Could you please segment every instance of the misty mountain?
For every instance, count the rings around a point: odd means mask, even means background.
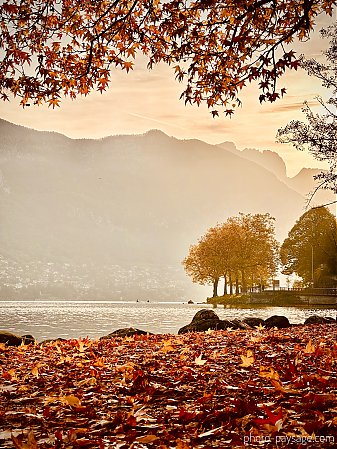
[[[310,202],[310,206],[315,206],[324,204],[328,204],[336,199],[336,197],[330,190],[318,189],[313,198],[312,195],[320,184],[320,181],[314,178],[316,176],[322,171],[318,169],[308,168],[303,168],[297,175],[293,177],[288,179],[287,183],[291,187],[300,193],[307,198]],[[311,196],[312,198],[310,201]]]
[[[246,148],[242,150],[238,150],[233,142],[225,142],[218,145],[235,154],[258,164],[274,174],[287,185],[305,197],[307,201],[312,197],[310,202],[310,206],[324,205],[335,200],[335,196],[331,191],[318,188],[320,184],[319,180],[314,177],[322,171],[316,168],[303,168],[296,176],[292,177],[287,176],[286,166],[283,160],[278,153],[268,150],[261,151],[253,148]]]
[[[0,297],[71,297],[115,299],[181,299],[196,294],[196,289],[185,275],[181,263],[191,245],[211,226],[241,212],[248,213],[269,213],[276,218],[277,237],[282,241],[298,217],[303,213],[304,197],[297,191],[297,186],[281,180],[282,164],[277,158],[278,176],[249,155],[236,154],[234,144],[210,145],[198,140],[179,140],[154,130],[142,135],[114,136],[96,140],[86,139],[71,139],[57,133],[35,131],[0,120],[0,215],[0,264],[2,271]]]
[[[237,155],[256,163],[275,174],[280,180],[287,182],[287,178],[286,167],[285,163],[281,157],[275,152],[268,150],[259,151],[259,150],[252,148],[246,148],[242,150],[237,149],[234,143],[230,142],[225,142],[217,146],[227,149]]]

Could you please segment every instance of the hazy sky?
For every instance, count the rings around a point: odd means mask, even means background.
[[[134,70],[128,74],[119,70],[113,72],[111,88],[102,95],[95,92],[84,98],[78,97],[75,101],[63,100],[60,108],[52,109],[46,106],[21,108],[16,101],[9,103],[0,102],[0,117],[14,123],[40,130],[56,131],[73,138],[97,138],[118,134],[136,134],[143,133],[150,129],[159,129],[170,135],[183,139],[196,138],[213,144],[229,141],[233,141],[240,150],[248,147],[262,149],[270,149],[278,152],[286,162],[289,176],[293,176],[303,167],[320,167],[319,163],[306,153],[296,151],[292,146],[277,144],[275,140],[277,129],[293,119],[304,119],[301,109],[302,104],[306,100],[315,107],[314,97],[318,95],[326,97],[327,93],[314,78],[308,77],[302,70],[290,72],[280,82],[280,87],[287,87],[287,94],[283,99],[272,104],[259,104],[257,86],[250,86],[242,92],[241,99],[243,103],[242,108],[238,109],[232,118],[225,118],[222,113],[219,118],[213,119],[206,106],[186,106],[179,98],[184,86],[175,81],[173,69],[162,64],[151,71],[146,70],[146,66],[140,57]],[[310,57],[319,55],[322,48],[326,47],[327,43],[316,32],[312,39],[298,47],[298,52]],[[332,20],[320,19],[317,29]]]

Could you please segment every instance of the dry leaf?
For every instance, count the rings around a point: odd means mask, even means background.
[[[39,377],[39,373],[38,366],[34,366],[36,367],[33,367],[31,371],[33,375],[37,378]]]
[[[190,447],[188,443],[179,439],[176,441],[177,443],[176,449],[190,449]]]
[[[175,350],[173,346],[172,347],[172,342],[170,338],[169,340],[167,340],[163,342],[163,346],[160,348],[161,352],[167,353],[168,352],[174,351]]]
[[[204,365],[207,361],[202,359],[202,352],[199,357],[196,357],[194,362],[196,362],[194,363],[200,366]]]
[[[159,439],[157,436],[153,435],[144,435],[146,436],[137,437],[136,440],[137,442],[142,443],[151,443]]]
[[[91,377],[78,382],[77,385],[77,386],[81,387],[86,385],[93,386],[97,384],[97,381],[95,377]]]
[[[279,380],[279,375],[272,367],[268,367],[260,366],[260,371],[259,376],[265,378],[276,380]]]
[[[242,363],[239,365],[243,367],[248,367],[252,366],[255,360],[253,352],[250,350],[248,350],[246,356],[242,355],[241,354]]]
[[[27,442],[24,442],[23,439],[25,437],[24,434],[17,436],[19,437],[12,436],[12,441],[16,449],[39,449],[37,442],[34,435],[33,431],[32,430],[28,433],[27,438]]]
[[[304,352],[307,354],[311,354],[315,352],[316,351],[316,347],[313,344],[311,340],[310,339],[306,346]]]
[[[80,406],[81,404],[81,402],[79,398],[74,395],[69,395],[67,396],[61,396],[60,395],[59,400],[65,404],[72,406]]]

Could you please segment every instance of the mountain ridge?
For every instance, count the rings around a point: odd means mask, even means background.
[[[184,274],[181,263],[189,248],[209,227],[239,213],[269,213],[276,218],[277,238],[282,239],[303,211],[304,197],[264,167],[242,156],[196,139],[181,140],[156,130],[139,135],[110,136],[100,139],[73,139],[58,133],[33,130],[0,120],[0,194],[2,226],[0,230],[1,261],[3,276],[0,297],[15,295],[36,295],[37,290],[49,297],[111,298],[112,297],[172,299],[186,299],[200,292]]]

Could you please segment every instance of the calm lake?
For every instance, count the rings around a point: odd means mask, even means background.
[[[191,304],[172,302],[144,303],[108,301],[0,301],[0,329],[9,331],[19,335],[31,334],[39,341],[49,338],[63,337],[70,338],[88,337],[92,339],[106,335],[120,328],[135,327],[154,333],[177,333],[179,328],[189,323],[197,311],[203,308],[213,308],[207,304]],[[286,315],[291,323],[303,323],[306,318],[314,314],[325,316],[336,317],[336,309],[326,308],[265,307],[255,308],[225,308],[219,305],[215,311],[221,319],[228,319],[235,318],[242,319],[246,317],[257,316],[264,319],[274,315]]]

